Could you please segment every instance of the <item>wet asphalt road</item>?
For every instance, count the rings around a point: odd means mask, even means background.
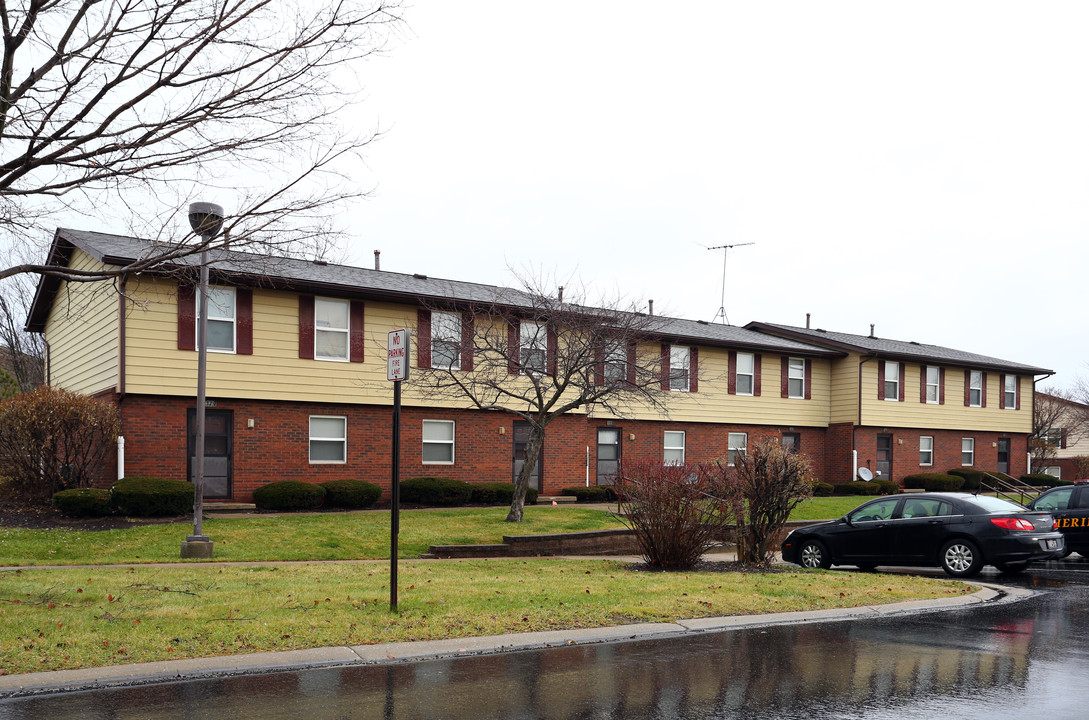
[[[1089,717],[1089,560],[1052,562],[1013,579],[985,571],[982,580],[1037,589],[1040,595],[1020,602],[891,618],[741,630],[672,639],[594,645],[399,665],[320,669],[255,676],[219,678],[0,701],[0,720],[19,719],[192,718],[341,720],[371,718],[406,720],[516,718],[582,719],[843,718],[943,718],[1043,717],[1057,720]]]

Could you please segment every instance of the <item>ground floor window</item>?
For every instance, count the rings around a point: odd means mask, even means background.
[[[664,431],[664,463],[667,465],[682,465],[685,461],[685,432],[681,431]]]
[[[933,464],[934,439],[933,436],[921,436],[919,443],[920,457],[919,464],[922,466],[929,466]]]
[[[442,420],[422,420],[422,458],[423,464],[454,464],[454,421]]]
[[[738,453],[744,453],[747,449],[747,433],[729,433],[728,440],[728,465],[733,467]]]
[[[309,463],[346,463],[346,417],[340,416],[309,416]]]
[[[962,466],[970,466],[974,464],[974,438],[962,438]]]
[[[1053,477],[1061,479],[1061,466],[1046,466],[1043,471],[1046,474],[1053,476]]]

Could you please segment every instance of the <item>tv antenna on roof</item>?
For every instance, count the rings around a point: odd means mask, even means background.
[[[709,250],[723,250],[723,268],[721,298],[721,302],[720,307],[711,322],[716,322],[721,315],[723,324],[729,324],[725,309],[726,266],[726,261],[728,250],[734,248],[744,246],[754,245],[756,243],[750,242],[748,243],[729,244],[720,246],[708,247]]]

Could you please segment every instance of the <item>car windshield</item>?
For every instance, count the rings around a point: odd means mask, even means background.
[[[986,496],[974,496],[971,500],[972,504],[988,512],[1022,512],[1027,509],[1016,503],[1006,500],[998,498]]]

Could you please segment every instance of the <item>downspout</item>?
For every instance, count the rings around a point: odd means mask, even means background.
[[[44,377],[46,386],[51,386],[51,347],[43,331],[42,336],[42,341],[45,347],[46,353],[45,358]]]
[[[866,362],[877,359],[877,354],[872,354],[867,357],[864,355],[859,357],[857,381],[858,385],[857,398],[858,407],[857,412],[857,420],[852,429],[852,455],[855,466],[853,470],[852,481],[856,479],[858,471],[857,462],[857,429],[862,425],[863,411],[862,376],[862,365]]]
[[[1030,440],[1037,432],[1035,425],[1035,408],[1036,384],[1041,381],[1046,380],[1056,374],[1051,372],[1038,379],[1033,375],[1033,388],[1031,409],[1033,421],[1033,426],[1029,436]],[[1027,473],[1033,473],[1032,463],[1031,442],[1026,455],[1026,463]]]
[[[118,342],[119,356],[118,369],[119,375],[117,388],[119,409],[126,392],[126,309],[125,304],[126,294],[127,276],[121,276],[118,307],[119,321],[119,338]]]

